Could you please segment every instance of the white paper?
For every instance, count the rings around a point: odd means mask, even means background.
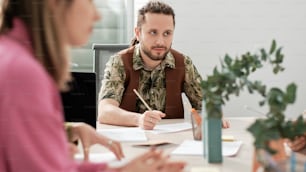
[[[192,167],[190,172],[219,172],[219,169],[215,167]]]
[[[137,127],[130,128],[124,127],[125,128],[107,129],[98,129],[97,131],[98,133],[108,137],[114,140],[116,140],[120,142],[129,142],[142,141],[146,141],[148,140],[145,134],[144,130],[142,130]]]
[[[242,141],[234,141],[230,142],[222,142],[222,155],[225,156],[235,156],[238,152],[238,151],[240,148],[242,144]]]
[[[171,154],[176,155],[203,155],[203,145],[202,141],[188,140],[186,140],[176,148]],[[225,156],[232,156],[236,155],[242,144],[242,141],[235,141],[231,142],[222,142],[222,155]]]
[[[192,127],[191,123],[185,122],[181,123],[167,124],[164,124],[156,125],[153,130],[148,130],[148,131],[153,133],[156,134],[166,133],[177,132],[191,129]]]

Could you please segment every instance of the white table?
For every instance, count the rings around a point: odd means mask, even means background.
[[[223,157],[223,163],[219,164],[211,164],[206,161],[202,156],[185,156],[171,155],[171,159],[176,160],[182,160],[187,162],[186,172],[189,171],[193,167],[213,167],[217,168],[221,171],[226,172],[234,172],[241,171],[246,172],[251,171],[252,165],[252,161],[254,148],[252,142],[253,142],[253,138],[249,132],[245,129],[254,121],[254,118],[248,117],[234,117],[230,118],[226,118],[229,120],[231,127],[228,129],[223,129],[222,131],[224,135],[232,135],[237,140],[241,140],[243,143],[237,155],[233,157]],[[146,135],[149,140],[169,140],[172,144],[158,146],[158,149],[162,149],[166,153],[170,154],[177,146],[187,139],[193,139],[192,130],[185,131],[173,133],[155,134],[146,131]],[[132,145],[136,142],[123,142],[122,144],[124,153],[127,158],[132,158],[143,153],[149,149],[149,147],[136,147]],[[109,151],[107,149],[98,145],[96,145],[91,148],[91,153],[97,153]],[[184,122],[184,119],[166,119],[161,121],[161,124],[173,123]],[[97,124],[97,128],[119,128],[120,126],[107,125],[103,124]]]

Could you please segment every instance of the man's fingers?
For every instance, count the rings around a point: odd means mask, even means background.
[[[229,128],[230,126],[229,122],[226,120],[222,119],[222,128]]]
[[[150,122],[145,122],[145,125],[144,123],[143,129],[148,130],[152,130],[155,126],[156,125]]]

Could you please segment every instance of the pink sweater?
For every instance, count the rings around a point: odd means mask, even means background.
[[[23,23],[19,19],[14,19],[14,29],[7,34],[0,36],[0,172],[59,172],[92,171],[102,171],[106,168],[106,164],[77,163],[69,158],[68,143],[64,129],[64,124],[61,101],[59,94],[54,82],[40,64],[34,59],[30,45],[30,40]]]

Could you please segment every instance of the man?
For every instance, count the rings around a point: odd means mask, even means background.
[[[139,126],[145,129],[153,129],[156,124],[163,118],[183,118],[184,116],[181,93],[184,92],[191,103],[192,107],[200,111],[202,102],[202,89],[200,84],[202,79],[190,58],[172,49],[171,48],[175,25],[175,15],[173,9],[168,5],[162,2],[156,1],[151,1],[139,10],[137,25],[135,29],[136,40],[137,44],[112,56],[106,66],[104,77],[99,95],[99,115],[98,119],[100,123],[128,126]],[[150,105],[149,109],[144,104],[136,95],[132,89],[136,89],[144,100]],[[228,124],[224,125],[227,129]]]

